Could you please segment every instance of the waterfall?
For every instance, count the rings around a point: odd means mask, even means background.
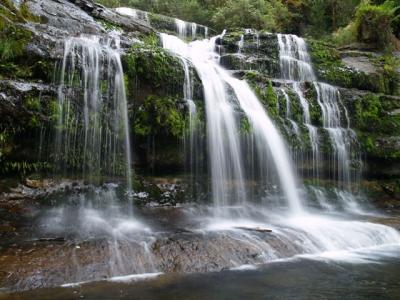
[[[350,170],[351,160],[355,155],[352,151],[352,146],[356,141],[356,133],[350,129],[349,124],[350,124],[345,106],[341,103],[340,93],[337,88],[325,83],[317,82],[313,69],[305,40],[294,35],[288,35],[278,34],[278,41],[279,47],[281,75],[293,89],[298,96],[303,112],[303,122],[308,129],[312,151],[312,176],[318,180],[323,158],[320,152],[320,140],[318,129],[311,122],[309,103],[305,97],[301,88],[301,83],[307,81],[312,82],[317,94],[317,102],[322,112],[323,122],[323,129],[328,133],[333,149],[333,154],[330,160],[329,169],[333,177],[341,187],[349,186],[351,182],[358,175],[352,176]],[[342,119],[346,120],[343,125]]]
[[[175,22],[176,30],[180,38],[186,38],[187,34],[187,31],[186,22],[182,20],[175,18]]]
[[[238,43],[238,54],[241,54],[242,53],[242,49],[244,45],[244,35],[242,34],[240,39]]]
[[[206,39],[208,36],[208,27],[200,25],[196,23],[192,22],[190,23],[177,18],[174,19],[174,20],[176,32],[181,39],[192,38],[190,39],[195,40],[198,34],[202,34]]]
[[[184,57],[179,54],[175,56],[181,61],[183,69],[185,76],[183,88],[183,95],[188,109],[189,115],[188,141],[185,136],[184,145],[190,172],[192,178],[191,182],[192,192],[195,191],[194,187],[196,184],[196,179],[198,176],[200,171],[201,157],[201,139],[198,133],[199,128],[198,127],[198,117],[196,104],[193,100],[193,78],[192,78],[188,60]]]
[[[84,178],[91,180],[98,181],[100,175],[120,175],[125,171],[128,191],[131,191],[131,150],[129,136],[128,116],[123,71],[119,51],[119,40],[118,35],[112,38],[102,39],[96,36],[69,37],[65,42],[58,92],[59,119],[57,128],[56,145],[56,159],[66,171],[75,170],[81,171]],[[78,88],[79,92],[71,92]]]
[[[148,24],[150,24],[150,20],[147,12],[131,8],[125,7],[119,7],[114,10],[120,14],[128,16],[133,18],[136,19],[144,21]]]
[[[266,159],[271,156],[275,171],[290,207],[294,211],[301,211],[301,202],[297,192],[296,178],[291,167],[290,159],[284,142],[261,104],[246,82],[233,77],[219,65],[219,54],[215,52],[216,46],[216,40],[223,37],[223,35],[200,41],[196,41],[189,44],[174,36],[163,34],[161,36],[164,48],[189,60],[195,67],[203,84],[206,108],[207,129],[213,200],[217,207],[222,207],[235,204],[245,204],[248,199],[248,190],[245,185],[246,176],[239,130],[239,116],[238,107],[242,110],[245,116],[249,121],[254,132],[257,156],[263,163],[260,167],[260,174],[264,175],[268,173]]]
[[[343,104],[338,89],[328,84],[318,82],[314,82],[314,87],[317,92],[317,101],[322,110],[323,126],[327,131],[332,142],[334,154],[330,168],[334,171],[335,178],[344,188],[357,178],[352,178],[351,172],[349,167],[351,162],[351,146],[356,143],[357,138],[355,132],[350,127],[350,122],[346,108]],[[344,120],[346,124],[342,124]]]

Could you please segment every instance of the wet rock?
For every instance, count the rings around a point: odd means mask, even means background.
[[[268,249],[275,248],[281,257],[293,256],[299,249],[292,248],[282,241],[269,233],[255,232],[258,243],[249,243],[247,233],[219,232],[198,233],[186,231],[152,237],[149,241],[148,238],[137,236],[135,240],[110,240],[104,239],[79,242],[47,241],[11,246],[0,255],[0,269],[8,271],[0,274],[0,284],[8,290],[14,291],[53,286],[69,283],[104,279],[112,276],[154,272],[204,272],[219,271],[245,264],[262,263],[277,257]]]
[[[7,80],[0,80],[0,114],[4,123],[7,120],[13,124],[24,123],[24,120],[28,121],[33,115],[40,117],[42,121],[48,121],[48,116],[30,110],[24,103],[25,99],[40,98],[41,103],[49,103],[49,101],[55,97],[56,91],[55,87],[49,85],[37,83],[26,82]]]
[[[78,191],[82,191],[86,188],[83,182],[81,181],[66,180],[60,181],[47,179],[39,180],[32,180],[26,179],[24,184],[20,184],[14,188],[10,188],[10,192],[4,192],[1,194],[1,198],[3,201],[20,199],[24,200],[29,199],[41,199],[52,195],[58,193],[66,191],[71,192],[74,190]]]
[[[119,26],[129,31],[136,31],[144,33],[148,33],[153,32],[153,28],[148,24],[142,20],[132,18],[118,13],[114,10],[109,9],[101,5],[97,4],[92,1],[88,0],[69,0],[83,10],[87,12],[92,16],[99,19],[104,20],[114,25]]]
[[[102,26],[106,23],[125,30],[129,32],[121,36],[121,48],[128,48],[134,43],[138,42],[137,37],[139,33],[147,33],[152,32],[152,28],[141,22],[118,14],[114,11],[89,1],[76,1],[60,0],[56,1],[34,0],[30,0],[26,2],[32,13],[40,17],[42,23],[29,23],[20,25],[34,34],[27,48],[28,52],[34,55],[48,59],[61,59],[63,54],[63,43],[65,38],[73,36],[78,36],[82,34],[95,35],[105,35],[107,30]],[[132,34],[133,30],[137,34]]]
[[[40,16],[43,21],[46,25],[46,29],[50,26],[66,32],[71,35],[76,35],[84,33],[89,34],[99,34],[105,31],[89,14],[73,3],[73,1],[61,0],[54,1],[42,0],[28,0],[27,4],[31,12],[35,15]],[[87,0],[82,2],[88,2]],[[47,33],[47,30],[43,31]]]
[[[363,72],[367,74],[372,74],[377,73],[377,69],[375,65],[371,62],[369,58],[365,56],[359,56],[355,57],[353,56],[343,57],[342,60],[343,62],[347,67],[352,68],[359,72]]]
[[[388,217],[382,218],[376,217],[378,218],[372,218],[368,221],[375,223],[381,224],[384,225],[389,226],[398,230],[399,232],[400,230],[400,218],[398,217]]]
[[[27,179],[25,181],[25,185],[31,188],[35,188],[35,189],[39,188],[43,188],[50,185],[48,181],[37,180],[33,180]]]

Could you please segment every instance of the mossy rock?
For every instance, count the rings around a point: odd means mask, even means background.
[[[400,146],[398,138],[400,135],[400,114],[397,113],[400,108],[400,98],[381,94],[366,93],[354,97],[353,99],[344,99],[347,103],[351,121],[351,125],[356,131],[360,142],[361,148],[369,158],[388,160],[389,159],[400,159]]]
[[[230,31],[225,35],[218,42],[221,48],[221,65],[232,70],[255,70],[260,72],[267,76],[274,77],[278,77],[280,72],[279,59],[279,49],[276,35],[262,32],[258,33],[250,31],[249,32],[242,30],[233,30],[235,31]],[[239,49],[238,45],[242,35],[244,38],[242,50],[238,53]]]
[[[366,90],[374,92],[397,95],[399,92],[399,84],[398,86],[399,75],[395,70],[397,65],[397,61],[384,56],[378,59],[371,59],[371,64],[375,64],[377,72],[367,73],[355,69],[345,65],[342,60],[340,51],[336,49],[333,45],[320,41],[309,39],[307,41],[309,46],[310,52],[317,75],[323,81],[339,86],[349,88],[355,88],[361,90]]]

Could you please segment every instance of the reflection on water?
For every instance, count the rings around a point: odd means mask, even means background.
[[[158,277],[139,281],[134,277],[132,281],[127,280],[123,282],[98,282],[74,287],[36,290],[24,293],[9,295],[0,299],[30,299],[34,300],[39,299],[136,299],[146,300],[157,299],[173,300],[216,299],[251,299],[255,300],[260,299],[400,299],[400,256],[383,255],[379,257],[379,263],[353,264],[326,259],[299,258],[289,261],[270,263],[256,270],[247,269],[206,274],[184,275],[162,275]],[[396,252],[400,253],[398,246]]]

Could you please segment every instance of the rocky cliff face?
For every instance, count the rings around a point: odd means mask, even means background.
[[[313,40],[308,40],[308,46],[318,80],[337,86],[350,115],[350,126],[357,131],[367,161],[378,160],[384,161],[388,160],[395,161],[399,158],[398,138],[400,131],[398,112],[400,105],[398,77],[396,66],[390,58],[382,54],[363,50],[336,49],[331,45]],[[276,34],[264,33],[253,33],[249,31],[244,37],[244,42],[239,51],[240,39],[244,32],[229,32],[221,42],[223,48],[221,62],[227,68],[236,71],[238,75],[254,83],[263,89],[270,80],[278,95],[282,83],[275,78],[280,78],[279,63],[279,48]],[[311,108],[315,100],[315,93],[312,86],[306,83],[302,88],[306,95]],[[314,124],[318,125],[320,113],[315,112]],[[362,45],[354,45],[353,47],[362,47]],[[295,120],[301,118],[294,116]]]
[[[175,32],[175,20],[167,17],[149,14],[146,18],[133,18],[87,0],[59,0],[55,1],[27,0],[17,8],[9,0],[0,6],[2,30],[13,34],[1,39],[20,50],[0,64],[0,111],[1,117],[0,162],[2,174],[17,173],[28,174],[37,171],[49,171],[51,167],[52,132],[57,116],[57,68],[63,54],[63,45],[65,38],[84,34],[104,36],[115,29],[121,32],[121,48],[127,85],[129,107],[135,151],[135,165],[145,172],[173,173],[184,169],[184,155],[181,146],[188,120],[188,113],[183,98],[184,73],[180,61],[162,49],[157,31]],[[320,80],[339,87],[342,100],[348,112],[351,126],[357,134],[365,164],[363,168],[365,177],[394,180],[400,176],[400,90],[398,84],[398,72],[393,56],[372,52],[363,45],[353,45],[343,49],[337,49],[332,45],[308,39],[308,46],[317,75]],[[221,54],[221,64],[252,84],[289,143],[295,149],[300,141],[285,129],[284,91],[292,100],[292,110],[295,119],[301,119],[301,112],[294,91],[283,86],[280,80],[279,48],[277,34],[247,31],[229,31],[219,43]],[[304,82],[301,87],[311,108],[311,123],[321,127],[320,112],[317,108],[315,87],[310,83]],[[202,86],[194,74],[194,100],[202,107]],[[333,149],[327,145],[322,145],[322,151],[327,154]],[[205,28],[199,27],[197,39],[205,34]],[[276,97],[270,98],[267,94],[271,85]],[[313,147],[302,132],[307,148]],[[306,163],[299,167],[305,169],[309,168]]]

